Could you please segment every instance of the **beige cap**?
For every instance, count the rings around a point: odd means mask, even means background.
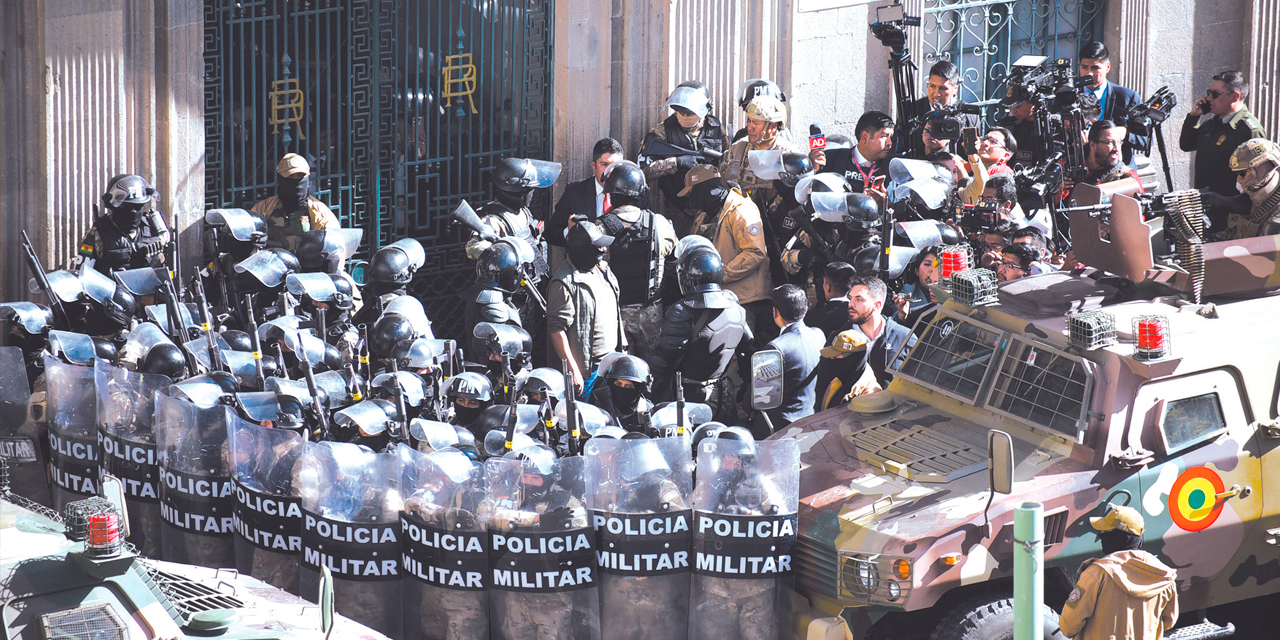
[[[310,167],[305,158],[295,153],[288,153],[280,161],[277,167],[277,172],[281,175],[287,177],[299,173],[310,174]]]
[[[862,332],[851,329],[838,334],[834,339],[831,345],[824,347],[820,352],[821,356],[827,358],[842,358],[854,352],[865,349],[867,344],[867,338]]]
[[[698,184],[714,178],[720,178],[721,175],[717,168],[711,165],[701,164],[695,167],[686,173],[684,181],[685,188],[677,194],[680,197],[686,197],[694,186]]]
[[[1098,531],[1120,530],[1135,535],[1141,535],[1145,527],[1142,515],[1135,509],[1127,506],[1117,505],[1112,505],[1104,517],[1090,517],[1090,524]]]

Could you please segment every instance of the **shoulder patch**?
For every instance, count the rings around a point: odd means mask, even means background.
[[[85,256],[90,258],[95,257],[95,245],[90,237],[86,237],[80,245],[78,251],[79,255]]]
[[[756,236],[760,235],[761,227],[759,223],[753,223],[747,227],[747,231],[751,236]]]
[[[1081,589],[1077,587],[1069,594],[1068,601],[1071,603],[1075,603],[1079,602],[1083,595],[1083,593]]]

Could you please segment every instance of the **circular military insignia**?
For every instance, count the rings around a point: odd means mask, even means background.
[[[1222,502],[1217,501],[1216,496],[1224,491],[1224,485],[1220,477],[1213,471],[1203,466],[1189,468],[1179,475],[1169,493],[1168,503],[1170,514],[1174,523],[1180,528],[1189,532],[1201,531],[1212,525],[1220,515]]]
[[[747,229],[748,233],[753,236],[759,236],[761,229],[759,224],[750,224]]]

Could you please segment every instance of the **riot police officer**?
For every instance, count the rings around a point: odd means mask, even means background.
[[[450,406],[450,414],[448,422],[457,426],[468,427],[472,425],[484,410],[492,401],[492,387],[490,381],[483,375],[473,372],[463,372],[449,379],[445,394]]]
[[[552,187],[562,170],[559,163],[523,158],[504,158],[497,163],[491,174],[491,182],[494,188],[494,200],[479,207],[476,213],[497,237],[516,236],[525,241],[535,251],[534,273],[528,274],[535,283],[549,274],[545,244],[536,225],[537,221],[530,208],[535,189]],[[466,253],[469,259],[477,259],[493,243],[474,232],[466,246]]]
[[[79,245],[78,253],[81,263],[108,275],[115,270],[157,266],[163,262],[163,249],[168,241],[169,233],[158,213],[152,210],[149,215],[147,210],[158,198],[158,191],[141,176],[129,174],[115,176],[108,182],[106,191],[101,197],[105,213],[98,217]]]
[[[664,197],[664,211],[673,224],[679,237],[691,232],[693,223],[699,212],[697,207],[686,197],[680,197],[679,192],[684,188],[685,176],[697,163],[717,162],[728,145],[721,123],[711,112],[712,102],[706,85],[699,81],[687,81],[677,86],[664,105],[673,112],[646,135],[637,162],[644,169],[648,182],[657,184]],[[694,153],[681,155],[668,147],[687,150]],[[660,148],[667,152],[659,153]]]
[[[656,392],[659,399],[668,400],[675,397],[673,388],[665,386],[677,371],[682,373],[685,400],[709,404],[716,416],[731,415],[732,408],[723,379],[726,369],[741,345],[749,343],[753,336],[746,319],[746,313],[733,294],[720,288],[724,277],[724,266],[715,250],[699,247],[683,255],[678,267],[678,277],[683,298],[666,311],[660,341],[651,361],[653,377],[665,385]]]
[[[417,239],[405,238],[383,247],[376,252],[366,270],[368,282],[366,286],[372,295],[366,298],[367,302],[352,319],[353,325],[371,324],[378,319],[388,304],[400,296],[408,293],[408,288],[417,270],[425,264],[425,251]]]
[[[521,317],[511,298],[518,288],[524,275],[516,248],[509,244],[498,242],[485,249],[476,262],[476,282],[459,295],[465,301],[464,326],[472,327],[481,322],[522,326]]]
[[[798,149],[780,135],[786,124],[786,112],[782,102],[774,97],[765,95],[754,98],[746,107],[747,125],[747,136],[731,145],[725,155],[721,170],[724,180],[738,183],[743,193],[763,209],[771,202],[776,194],[772,186],[772,179],[756,175],[749,163],[750,151],[781,150],[787,153],[801,153]]]
[[[634,355],[621,355],[612,362],[604,376],[606,384],[593,386],[590,402],[612,414],[624,428],[631,432],[642,433],[649,436],[656,436],[649,422],[649,417],[653,410],[653,404],[649,399],[653,380],[648,363]]]
[[[310,167],[306,159],[295,153],[288,153],[277,164],[277,195],[269,197],[253,206],[253,212],[263,217],[267,224],[267,246],[283,248],[295,252],[298,237],[309,230],[337,228],[341,225],[328,206],[311,195]]]
[[[615,238],[609,249],[608,262],[618,281],[620,311],[627,340],[634,354],[643,357],[648,355],[656,345],[663,311],[660,298],[660,291],[665,265],[676,244],[675,232],[667,217],[638,207],[647,189],[644,173],[637,164],[627,161],[620,161],[609,168],[605,176],[604,191],[610,195],[612,207],[598,222],[606,234]]]
[[[237,317],[237,326],[244,327],[247,323],[247,311],[241,308],[243,301],[234,266],[247,259],[265,247],[267,235],[266,222],[258,215],[242,209],[213,209],[205,213],[201,239],[204,267],[197,276],[205,278],[205,286],[211,304],[216,305],[215,316],[223,316],[234,313]]]

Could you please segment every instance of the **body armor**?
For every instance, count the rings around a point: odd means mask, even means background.
[[[534,276],[538,281],[549,275],[549,265],[546,259],[546,249],[539,232],[534,229],[535,221],[530,211],[524,207],[514,212],[498,202],[494,201],[481,206],[477,212],[500,237],[515,236],[525,241],[535,251]],[[489,244],[477,238],[472,241],[482,243],[484,247],[477,246],[476,257]]]
[[[629,224],[618,215],[637,208],[626,206],[617,208],[601,218],[600,223],[606,234],[615,237],[610,247],[609,264],[619,282],[619,306],[648,304],[657,298],[662,277],[662,264],[659,258],[658,241],[655,225],[655,214],[646,210],[640,210],[640,220]]]

